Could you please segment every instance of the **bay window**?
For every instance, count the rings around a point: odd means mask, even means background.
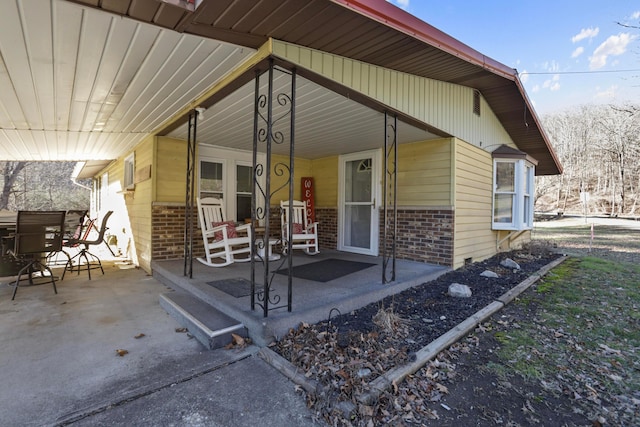
[[[494,163],[493,168],[493,199],[492,230],[512,230],[517,231],[531,229],[533,225],[533,208],[534,180],[536,160],[520,151],[504,145],[493,152]]]

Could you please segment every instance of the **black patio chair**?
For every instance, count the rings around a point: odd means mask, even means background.
[[[101,226],[98,232],[98,236],[94,239],[89,238],[91,232],[95,226],[95,220],[90,220],[82,238],[78,239],[69,239],[67,245],[83,246],[79,252],[70,259],[65,266],[62,278],[63,279],[67,271],[73,271],[75,267],[74,263],[77,262],[78,276],[82,268],[86,267],[89,279],[91,279],[91,270],[99,268],[104,275],[104,270],[98,256],[88,251],[91,245],[100,245],[104,240],[105,233],[108,228],[106,223],[114,211],[108,211],[102,219]],[[84,263],[82,262],[84,258]]]
[[[55,278],[50,268],[43,262],[47,253],[61,250],[65,216],[65,211],[19,211],[17,216],[16,231],[14,238],[14,248],[8,252],[19,262],[25,264],[18,272],[13,291],[12,300],[14,300],[23,275],[28,274],[29,285],[37,285],[51,283],[56,294],[57,290],[55,283]],[[34,281],[35,273],[39,273],[41,280]]]
[[[65,225],[62,243],[62,250],[48,253],[46,259],[46,264],[49,266],[58,266],[62,265],[66,266],[67,262],[71,259],[71,255],[64,248],[73,248],[78,247],[78,244],[68,242],[72,241],[76,241],[83,236],[83,231],[87,225],[86,219],[88,212],[87,210],[70,210],[66,212],[65,219]],[[60,253],[66,257],[61,262],[59,259]]]

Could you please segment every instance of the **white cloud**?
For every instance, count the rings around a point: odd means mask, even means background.
[[[527,82],[529,79],[529,75],[526,70],[524,70],[521,72],[520,73],[520,77],[521,81],[523,84]]]
[[[405,10],[408,9],[410,1],[411,0],[386,0],[391,3],[392,3]]]
[[[618,87],[617,85],[613,85],[608,88],[604,89],[599,88],[598,86],[596,89],[596,93],[595,98],[608,100],[613,99],[616,97],[617,89],[618,91]]]
[[[590,39],[598,35],[599,31],[598,27],[594,28],[583,29],[576,35],[571,38],[571,41],[574,43],[586,39]]]
[[[584,47],[582,47],[580,46],[573,51],[571,55],[571,58],[575,58],[581,55],[584,51]]]
[[[595,49],[593,54],[590,58],[590,69],[599,69],[606,65],[607,59],[610,56],[618,56],[624,54],[630,42],[637,37],[627,33],[619,33],[621,34],[611,36],[604,42]]]
[[[631,19],[640,19],[640,11],[638,11],[634,12],[631,16]]]
[[[548,72],[550,73],[559,71],[560,67],[560,65],[554,60],[550,61],[547,61],[542,64],[543,68]]]
[[[534,85],[531,91],[532,93],[536,93],[540,91],[540,87],[539,85],[535,85],[535,87]]]
[[[556,91],[560,89],[560,85],[559,81],[560,79],[560,75],[556,74],[552,76],[552,78],[547,80],[543,82],[542,88],[547,89],[551,91]]]

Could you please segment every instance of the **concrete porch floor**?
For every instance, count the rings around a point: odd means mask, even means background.
[[[284,335],[291,328],[295,328],[302,322],[315,323],[336,315],[332,310],[337,309],[341,313],[346,313],[406,289],[429,281],[450,270],[446,267],[403,260],[396,260],[396,281],[382,285],[382,258],[328,250],[322,250],[320,254],[311,257],[297,250],[293,257],[293,267],[332,258],[372,263],[376,265],[328,282],[320,282],[293,277],[292,312],[286,309],[288,276],[281,274],[273,274],[271,296],[278,295],[281,302],[269,306],[286,306],[270,311],[266,318],[261,306],[256,305],[255,310],[251,309],[250,296],[236,298],[206,283],[213,281],[236,278],[251,279],[251,266],[249,262],[235,263],[225,267],[209,267],[193,259],[193,279],[183,275],[184,260],[154,262],[152,266],[154,278],[178,292],[185,291],[199,298],[222,312],[243,323],[248,329],[249,335],[256,344],[263,346]],[[262,289],[264,270],[260,263],[256,263],[256,287]],[[289,265],[282,259],[268,263],[270,273]]]

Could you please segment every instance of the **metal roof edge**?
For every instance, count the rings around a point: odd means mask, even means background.
[[[458,57],[508,79],[513,80],[517,79],[517,70],[507,66],[483,54],[424,21],[385,0],[328,0],[353,11],[417,39],[448,53]]]

